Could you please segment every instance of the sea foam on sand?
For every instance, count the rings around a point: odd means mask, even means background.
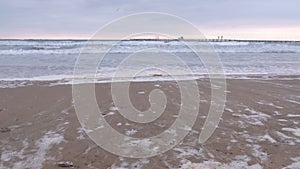
[[[246,163],[248,162],[238,161],[232,161],[231,163],[227,164],[223,164],[219,162],[213,161],[206,161],[202,163],[196,163],[188,162],[182,165],[181,168],[182,169],[213,169],[211,168],[218,169],[253,169],[262,169],[262,166],[258,165],[260,164],[255,164],[250,166]]]
[[[64,139],[65,138],[61,135],[53,131],[48,131],[44,136],[35,142],[36,148],[36,153],[31,155],[26,156],[23,154],[22,153],[23,160],[16,163],[15,163],[13,168],[42,168],[43,166],[43,162],[47,160],[48,157],[46,155],[51,147],[56,144],[60,144]]]

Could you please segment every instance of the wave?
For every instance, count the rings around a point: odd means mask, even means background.
[[[79,54],[88,41],[52,41],[48,40],[44,41],[11,41],[0,41],[0,55],[13,55],[36,54]],[[216,52],[225,53],[300,53],[300,42],[296,43],[260,42],[216,42],[211,42],[187,41],[186,44],[190,46],[200,45],[199,52],[210,52],[206,46],[211,44]],[[181,42],[179,41],[172,41],[168,42],[160,41],[92,41],[90,45],[87,46],[89,53],[103,52],[107,47],[111,45],[116,44],[111,51],[113,53],[130,53],[141,50],[151,48],[156,48],[161,49],[172,52],[192,52],[190,48]]]
[[[261,52],[262,53],[299,53],[299,51],[287,50],[268,50]]]

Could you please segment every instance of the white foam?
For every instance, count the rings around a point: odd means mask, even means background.
[[[300,163],[300,157],[295,157],[297,158],[291,158],[291,160],[295,161],[291,164],[283,168],[284,169],[299,169]]]
[[[120,109],[117,107],[110,107],[109,110],[114,111],[118,111]]]
[[[125,133],[126,135],[131,136],[137,133],[138,131],[135,129],[130,129],[132,130],[127,130]]]
[[[300,114],[288,114],[287,117],[300,117]]]
[[[299,104],[300,104],[300,102],[299,102],[295,100],[286,100],[292,103]]]
[[[291,164],[286,167],[282,168],[285,169],[299,169],[300,163],[300,161],[296,162],[295,162]]]
[[[52,131],[48,131],[44,136],[35,142],[35,146],[37,147],[37,151],[33,154],[29,154],[27,155],[23,154],[23,155],[25,158],[21,161],[18,162],[14,164],[14,168],[41,168],[43,167],[43,163],[48,157],[46,156],[48,152],[48,151],[52,146],[56,144],[60,144],[64,139],[64,137],[63,136]]]
[[[271,106],[276,108],[281,109],[284,107],[273,104],[275,103],[269,102],[263,100],[256,103],[258,103],[258,104]]]
[[[85,139],[85,134],[84,136],[85,132],[84,129],[82,127],[78,127],[80,128],[77,128],[77,133],[80,135],[76,137],[76,139],[81,140]]]
[[[159,147],[153,147],[154,143],[151,139],[144,138],[146,139],[140,139],[128,140],[124,140],[123,144],[121,146],[122,149],[125,153],[130,154],[133,152],[131,151],[136,151],[137,149],[146,153],[155,153],[159,151]]]
[[[288,136],[281,132],[278,131],[274,132],[278,135],[281,140],[282,141],[288,144],[289,145],[296,145],[295,141],[297,141],[295,138],[291,137]]]
[[[233,158],[239,161],[243,161],[247,162],[251,160],[251,158],[249,156],[245,155],[240,155],[236,156]]]
[[[231,113],[235,112],[233,110],[229,108],[225,108],[225,110]]]
[[[268,134],[264,134],[266,135],[259,137],[260,142],[262,140],[266,140],[270,142],[271,143],[276,143],[277,141]]]
[[[283,131],[287,131],[291,132],[296,136],[300,137],[300,128],[282,128]]]
[[[205,161],[202,163],[194,163],[190,162],[186,163],[181,166],[181,169],[213,169],[211,168],[218,169],[242,169],[240,168],[247,169],[262,169],[262,166],[258,165],[260,164],[255,164],[251,166],[248,165],[247,162],[239,161],[233,161],[230,163],[226,164],[210,160],[211,161]]]
[[[252,149],[252,153],[254,157],[258,157],[262,162],[266,161],[268,158],[267,153],[266,153],[262,151],[261,150],[261,146],[257,144],[253,145],[250,145],[250,146]]]
[[[120,159],[121,162],[122,160],[121,165],[114,164],[109,168],[114,169],[134,169],[132,168],[137,169],[142,169],[144,165],[149,163],[150,161],[147,159],[140,159],[135,162],[134,162],[130,164],[129,163],[124,161],[124,159]]]
[[[49,86],[63,85],[70,84],[86,84],[90,83],[95,84],[109,83],[128,82],[156,82],[173,81],[196,80],[206,78],[223,78],[223,75],[215,74],[211,76],[205,73],[191,74],[179,74],[172,77],[166,76],[155,76],[149,75],[138,77],[116,77],[112,78],[113,76],[106,72],[105,76],[96,74],[89,74],[73,76],[72,74],[68,75],[56,75],[40,76],[24,78],[1,78],[0,81],[3,81],[2,84],[0,83],[0,88],[13,88],[21,86],[25,86],[32,85],[32,82],[53,81]],[[227,79],[260,79],[263,77],[251,77],[251,74],[243,73],[239,74],[235,74],[225,73]],[[300,79],[300,78],[296,78],[280,78],[281,80],[283,79],[287,80]],[[274,105],[269,105],[279,108],[283,107],[272,104]],[[266,79],[277,79],[274,77],[269,77]],[[20,83],[5,83],[8,82],[15,82],[17,81]],[[162,87],[159,85],[154,85],[157,87]],[[294,101],[289,102],[298,103],[299,102]],[[257,73],[253,74],[257,76]],[[289,75],[291,74],[286,74]]]
[[[182,159],[187,156],[188,158],[188,156],[199,157],[204,157],[203,151],[201,148],[200,150],[192,147],[190,146],[179,146],[181,147],[177,147],[173,148],[173,151],[177,152],[176,158],[181,159]]]
[[[253,125],[264,125],[263,121],[267,121],[271,116],[267,114],[257,111],[254,110],[249,108],[246,108],[245,111],[247,111],[251,113],[250,115],[242,114],[244,115],[238,115],[241,117],[247,120],[246,121],[246,122]]]
[[[288,120],[284,119],[279,119],[276,121],[284,122],[288,122]]]

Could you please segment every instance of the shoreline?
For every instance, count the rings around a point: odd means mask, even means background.
[[[96,80],[92,78],[79,78],[75,80],[82,80],[81,84],[86,83],[105,84],[115,82],[113,83],[131,82],[129,83],[136,82],[144,83],[151,82],[170,82],[195,80],[197,81],[210,79],[209,75],[202,75],[186,77],[183,75],[181,76],[177,76],[175,80],[170,78],[166,76],[154,76],[140,77],[129,80],[127,78],[123,78],[111,80],[104,80],[98,79]],[[53,86],[62,85],[73,85],[73,78],[57,78],[59,79],[51,78],[53,79],[42,76],[39,80],[38,76],[37,78],[5,79],[0,79],[0,88],[12,88],[24,86],[37,84]],[[300,80],[300,75],[297,74],[293,75],[286,74],[282,75],[270,74],[234,74],[230,75],[225,75],[225,80]],[[181,79],[180,77],[185,77]]]

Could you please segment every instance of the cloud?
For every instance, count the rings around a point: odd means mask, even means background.
[[[253,28],[280,27],[300,27],[300,14],[297,9],[300,5],[300,1],[296,0],[267,0],[263,1],[259,0],[188,0],[184,1],[180,0],[132,0],[128,1],[120,0],[106,0],[101,1],[97,0],[25,0],[16,0],[4,1],[0,1],[0,19],[1,23],[0,32],[0,38],[18,37],[22,38],[31,37],[89,37],[102,26],[112,20],[129,14],[133,14],[139,12],[160,12],[169,13],[183,18],[198,26],[200,29],[220,31],[231,28],[235,29],[249,27]]]

